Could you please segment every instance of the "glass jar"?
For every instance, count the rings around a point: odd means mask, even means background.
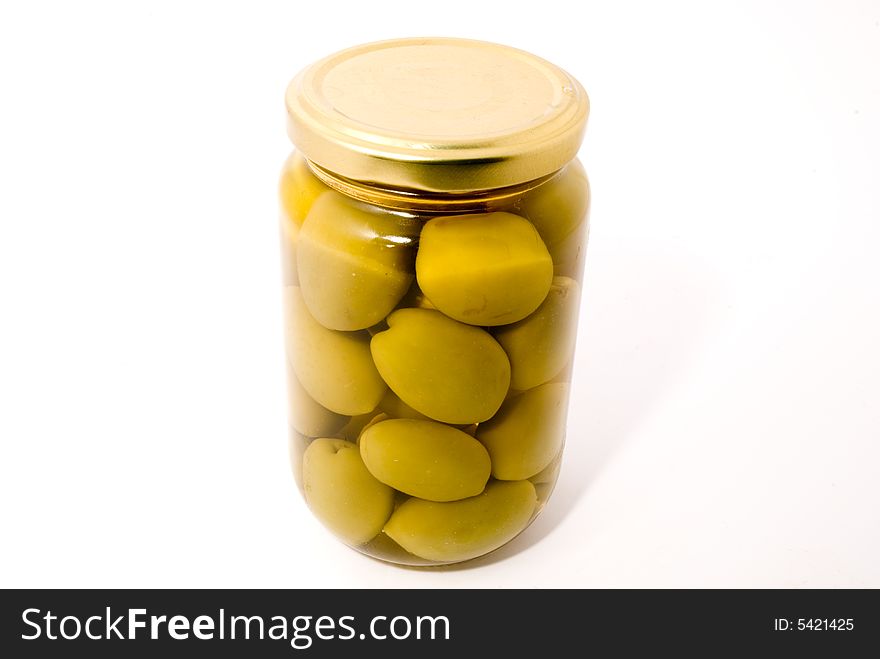
[[[591,199],[586,173],[577,158],[590,106],[581,84],[559,68],[514,48],[460,39],[406,39],[365,45],[337,53],[307,68],[292,81],[287,91],[288,131],[296,149],[284,166],[280,189],[291,457],[294,474],[310,510],[341,540],[370,556],[403,565],[440,565],[472,559],[497,549],[523,531],[547,503],[560,469]]]

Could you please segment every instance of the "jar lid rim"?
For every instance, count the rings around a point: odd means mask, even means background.
[[[312,64],[297,75],[287,88],[288,133],[295,146],[312,162],[349,179],[390,187],[441,192],[460,192],[509,186],[545,176],[559,169],[578,154],[589,112],[589,98],[580,83],[562,69],[525,51],[493,43],[455,38],[410,38],[371,43],[343,50]]]

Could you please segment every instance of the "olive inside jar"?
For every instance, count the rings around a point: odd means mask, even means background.
[[[455,39],[403,39],[359,46],[333,55],[301,71],[287,89],[288,131],[295,149],[282,170],[280,197],[291,461],[296,480],[312,513],[343,542],[374,558],[405,565],[439,565],[469,560],[497,549],[524,530],[546,504],[558,476],[564,441],[588,226],[590,187],[578,156],[590,105],[582,86],[563,70],[520,50],[483,42]]]

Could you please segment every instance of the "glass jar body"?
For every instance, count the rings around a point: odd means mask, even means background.
[[[497,549],[524,530],[545,505],[555,485],[561,462],[589,221],[590,189],[584,169],[577,159],[547,178],[503,192],[483,191],[467,197],[426,199],[414,194],[353,195],[295,151],[284,165],[281,178],[281,232],[289,406],[291,464],[297,482],[313,514],[345,543],[375,558],[405,565],[440,565],[468,560]]]

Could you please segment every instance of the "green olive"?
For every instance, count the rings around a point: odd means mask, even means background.
[[[290,425],[304,435],[311,437],[324,437],[331,436],[342,428],[349,420],[348,416],[338,414],[327,409],[315,401],[306,391],[300,383],[292,367],[288,361],[288,397],[289,405],[288,410]]]
[[[411,407],[404,402],[389,388],[380,403],[378,408],[392,418],[410,419],[431,420],[430,418]],[[474,432],[470,429],[475,429],[476,424],[448,424],[473,436]]]
[[[551,483],[555,482],[558,477],[561,465],[562,452],[560,452],[550,463],[547,467],[528,479],[531,482],[536,485]]]
[[[281,252],[282,280],[284,285],[298,285],[298,279],[296,261],[296,248],[299,231],[299,226],[282,213],[280,234],[281,242]]]
[[[555,277],[549,293],[539,308],[528,317],[514,324],[500,328],[493,334],[505,350],[511,362],[511,388],[518,390],[527,390],[549,381],[558,375],[568,363],[573,353],[577,329],[577,320],[580,292],[576,281],[566,277]]]
[[[463,432],[471,436],[472,437],[476,437],[476,431],[479,425],[475,423],[473,424],[464,425],[456,426]]]
[[[378,408],[363,414],[352,416],[348,422],[337,432],[332,436],[335,438],[341,438],[352,442],[356,442],[364,428],[377,416],[383,412]]]
[[[325,328],[312,317],[305,305],[298,288],[290,286],[285,289],[286,341],[288,356],[298,379],[307,393],[318,403],[332,412],[349,416],[367,413],[375,409],[387,389],[372,360],[369,345],[370,338],[367,332],[341,332]]]
[[[406,494],[433,501],[446,502],[472,497],[482,492],[490,475],[491,466],[487,450],[474,438],[450,426],[431,421],[411,419],[392,419],[380,421],[364,429],[359,441],[361,455],[369,471],[380,481]]]
[[[454,321],[436,310],[412,309],[397,309],[387,319],[389,329],[374,336],[371,342],[371,350],[377,369],[393,391],[408,405],[431,419],[453,424],[467,424],[485,421],[497,411],[507,392],[510,380],[510,365],[506,354],[499,344],[484,330]]]
[[[313,441],[303,454],[303,489],[306,502],[319,520],[332,531],[349,544],[358,545],[368,542],[379,533],[392,511],[394,493],[392,489],[375,479],[366,468],[356,445],[345,440],[320,438]]]
[[[315,176],[304,157],[295,152],[288,158],[283,168],[279,186],[279,192],[283,216],[296,226],[301,226],[315,200],[322,194],[330,189]]]
[[[489,421],[478,426],[476,438],[487,448],[492,461],[492,474],[496,479],[515,481],[532,477],[548,466],[561,450],[564,440],[568,393],[568,385],[564,383],[548,383],[532,389],[506,401],[497,414]]]
[[[366,431],[375,425],[386,420],[392,419],[389,415],[383,412],[380,412],[368,421],[363,427],[355,440],[356,443],[359,444]]]
[[[279,193],[281,205],[281,246],[283,281],[285,285],[298,285],[296,257],[296,249],[300,228],[312,205],[319,195],[330,189],[313,174],[307,162],[300,154],[295,152],[287,160],[282,171],[279,187]]]
[[[384,319],[376,324],[370,327],[366,330],[371,337],[379,333],[388,329],[387,324]]]
[[[400,565],[419,566],[430,566],[435,565],[435,561],[433,561],[421,558],[407,552],[387,535],[384,533],[380,533],[368,543],[359,547],[358,550],[372,557]]]
[[[379,403],[379,408],[393,418],[406,419],[415,419],[428,420],[428,417],[414,409],[401,400],[390,388]]]
[[[453,502],[440,503],[413,498],[402,504],[393,514],[383,531],[407,551],[422,558],[442,562],[456,562],[478,557],[500,547],[520,533],[529,524],[536,505],[535,487],[528,481],[509,482],[493,481],[477,496]]]
[[[554,177],[538,187],[526,193],[522,201],[522,208],[525,215],[535,226],[543,239],[552,258],[556,274],[578,277],[582,266],[586,239],[591,192],[589,184],[583,165],[576,159]]]
[[[413,281],[410,288],[398,304],[398,308],[412,308],[435,309],[435,307],[420,288],[417,281]]]
[[[581,280],[583,272],[585,251],[587,246],[589,230],[589,222],[584,222],[563,240],[554,247],[554,275],[569,277],[574,279]]]
[[[337,192],[330,191],[323,194],[315,201],[300,230],[297,245],[297,272],[304,300],[315,319],[327,328],[348,331],[368,328],[382,320],[397,304],[409,288],[414,278],[413,271],[414,246],[419,227],[418,221],[386,213],[368,212]]]
[[[316,199],[322,194],[330,189],[315,176],[305,159],[298,153],[294,153],[287,160],[281,173],[281,182],[279,186],[279,192],[281,199],[281,268],[285,286],[299,286],[299,277],[296,271],[296,246],[300,228]]]
[[[312,439],[300,433],[293,428],[289,426],[288,445],[289,460],[296,484],[301,490],[303,489],[302,476],[302,459],[304,452],[312,441]]]
[[[559,453],[544,470],[527,479],[535,485],[537,495],[539,502],[546,502],[549,498],[555,486],[560,472],[562,452]]]
[[[489,214],[440,217],[429,220],[422,230],[416,262],[416,273],[419,286],[435,307],[451,318],[473,325],[494,326],[516,322],[533,312],[547,295],[553,274],[553,262],[536,228],[527,219],[505,212],[494,212]]]

